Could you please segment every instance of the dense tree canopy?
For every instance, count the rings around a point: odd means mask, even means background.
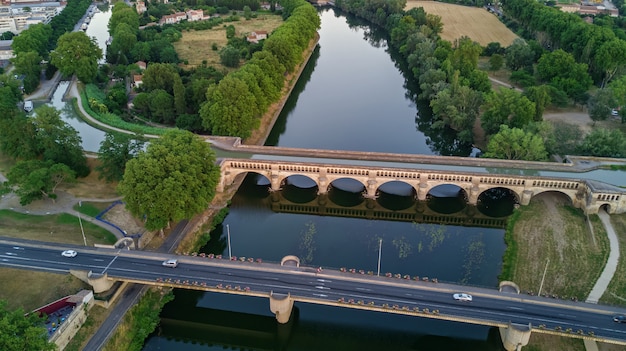
[[[106,133],[105,139],[100,144],[100,148],[98,154],[98,160],[101,164],[95,168],[100,172],[100,178],[109,182],[120,181],[123,176],[127,162],[135,157],[139,152],[143,150],[145,143],[140,136],[133,136],[123,133]]]
[[[501,89],[496,92],[492,92],[485,97],[485,102],[482,107],[484,112],[481,117],[481,124],[486,133],[490,135],[496,133],[500,130],[500,126],[504,124],[512,128],[522,128],[532,121],[535,113],[535,104],[520,93],[512,89]]]
[[[83,82],[88,83],[94,81],[98,70],[98,61],[102,56],[102,51],[97,44],[94,38],[90,38],[82,31],[70,32],[63,35],[59,38],[56,49],[50,54],[52,63],[65,75],[71,75],[76,74],[77,78]]]
[[[7,302],[4,300],[0,300],[0,350],[7,351],[23,351],[27,350],[48,351],[56,350],[56,345],[48,341],[47,331],[42,321],[38,315],[34,314],[25,314],[23,310],[19,309],[11,311],[7,309]]]
[[[56,198],[55,190],[58,185],[64,182],[73,182],[75,179],[75,174],[67,165],[60,163],[54,163],[52,160],[44,161],[36,160],[19,161],[7,172],[8,186],[13,187],[20,200],[20,204],[23,206],[28,204],[35,200],[41,199],[45,197],[52,199]]]
[[[490,137],[484,157],[491,158],[514,160],[539,161],[543,161],[547,159],[547,155],[542,138],[535,134],[518,128],[510,128],[506,125],[502,125],[498,133]]]
[[[611,157],[622,158],[626,157],[626,139],[621,131],[616,129],[611,130],[603,129],[593,129],[590,133],[586,135],[581,146],[581,154],[600,157]]]
[[[148,144],[147,150],[128,162],[123,178],[118,187],[119,192],[124,196],[127,208],[135,216],[145,218],[145,227],[150,230],[156,230],[168,227],[171,222],[189,218],[205,210],[215,194],[215,189],[220,177],[219,167],[215,163],[215,155],[208,144],[198,137],[188,131],[176,130],[170,130],[160,138]]]

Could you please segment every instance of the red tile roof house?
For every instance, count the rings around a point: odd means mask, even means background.
[[[133,75],[132,83],[135,88],[139,88],[139,87],[142,83],[142,75]]]
[[[174,24],[187,19],[187,17],[186,13],[182,12],[181,12],[176,13],[171,15],[167,15],[162,17],[159,22],[160,25],[167,24]]]
[[[137,65],[139,69],[144,70],[146,69],[147,65],[147,63],[143,61],[137,61],[136,64]]]
[[[190,21],[199,21],[204,19],[204,17],[203,10],[189,10],[186,12],[187,20]]]
[[[268,34],[267,31],[254,31],[256,32],[251,32],[246,38],[248,42],[257,43],[261,40],[267,39]]]

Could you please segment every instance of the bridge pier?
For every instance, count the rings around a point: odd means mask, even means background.
[[[524,190],[522,193],[521,199],[520,200],[520,204],[524,206],[529,204],[531,199],[533,195],[533,191],[529,190]]]
[[[98,293],[102,292],[107,291],[114,285],[115,281],[108,279],[107,273],[102,274],[78,270],[70,270],[70,274],[71,274],[80,279],[86,283],[92,286],[94,293]]]
[[[281,324],[285,324],[289,322],[290,317],[292,313],[294,301],[288,293],[287,295],[281,294],[276,294],[273,292],[271,292],[269,297],[270,301],[270,311],[275,314],[277,321]]]
[[[530,323],[527,325],[516,325],[509,323],[508,327],[499,327],[500,334],[504,348],[508,351],[521,351],[523,346],[527,345],[530,338],[531,332],[531,327]]]
[[[323,176],[318,177],[318,195],[326,194],[328,193],[328,189],[329,187],[327,183],[327,179],[326,176],[322,175]]]
[[[417,194],[417,198],[419,202],[422,202],[426,200],[428,192],[428,184],[424,183],[420,183],[418,189]]]
[[[378,188],[377,185],[377,181],[372,179],[371,179],[367,181],[367,189],[366,187],[367,192],[368,193],[364,194],[364,197],[368,199],[376,199],[376,193]]]
[[[468,196],[468,204],[473,206],[477,205],[479,196],[481,192],[481,191],[478,185],[473,185],[470,189]]]
[[[270,179],[271,184],[271,188],[270,191],[273,192],[280,191],[281,189],[281,179],[279,175],[280,174],[271,174]]]

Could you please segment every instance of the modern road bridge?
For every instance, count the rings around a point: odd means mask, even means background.
[[[622,159],[584,158],[575,163],[537,162],[455,157],[327,150],[284,148],[241,145],[237,138],[210,138],[213,147],[231,152],[219,160],[222,175],[217,190],[221,191],[247,173],[257,173],[269,179],[271,191],[280,191],[289,176],[306,176],[316,184],[319,194],[327,194],[334,181],[342,179],[351,179],[362,184],[364,198],[375,199],[382,185],[389,182],[402,182],[411,186],[418,201],[424,201],[431,190],[438,186],[450,184],[460,187],[470,205],[476,205],[482,193],[492,189],[506,189],[516,196],[518,205],[527,205],[534,196],[544,192],[559,192],[567,196],[575,207],[583,209],[588,214],[597,213],[601,207],[611,214],[626,212],[626,189],[604,182],[587,179],[582,172],[616,163],[626,164]],[[552,171],[563,176],[546,176],[534,175],[540,171]],[[479,168],[491,169],[491,173],[479,172]],[[455,169],[451,170],[450,166],[464,166]],[[572,175],[580,174],[578,178]]]
[[[64,258],[60,253],[68,246],[6,238],[0,239],[0,266],[63,273],[70,272],[91,284],[96,292],[108,290],[115,281],[125,281],[144,284],[270,298],[270,309],[281,324],[289,321],[294,302],[301,302],[428,318],[499,327],[505,345],[510,351],[526,344],[531,332],[545,333],[626,345],[626,326],[612,322],[612,314],[626,314],[626,309],[504,292],[496,290],[440,283],[402,276],[387,277],[330,270],[319,271],[311,267],[300,267],[297,257],[287,256],[281,264],[259,262],[253,259],[233,260],[204,257],[178,256],[179,264],[177,268],[162,267],[161,261],[175,256],[150,252],[74,247],[79,252],[75,258]],[[472,302],[458,302],[450,295],[457,292],[466,292],[475,296]]]

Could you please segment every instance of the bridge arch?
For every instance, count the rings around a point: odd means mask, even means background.
[[[468,205],[469,194],[465,189],[455,184],[444,183],[431,188],[426,197],[428,207],[433,211],[444,214],[451,214],[459,212],[466,208]]]
[[[346,177],[333,180],[328,186],[327,191],[328,199],[335,204],[347,207],[352,207],[361,204],[365,199],[364,195],[367,190],[364,184],[357,180]],[[323,192],[320,191],[320,196],[323,196]]]
[[[404,181],[396,180],[392,180],[382,183],[377,187],[375,196],[376,200],[381,206],[390,210],[403,210],[411,207],[415,205],[417,198],[417,191],[413,185]]]
[[[492,187],[481,192],[478,197],[476,206],[480,212],[491,217],[502,217],[510,215],[515,207],[515,206],[520,204],[522,195],[513,189],[506,187]],[[511,207],[501,205],[507,204]],[[497,207],[493,205],[498,204]]]

